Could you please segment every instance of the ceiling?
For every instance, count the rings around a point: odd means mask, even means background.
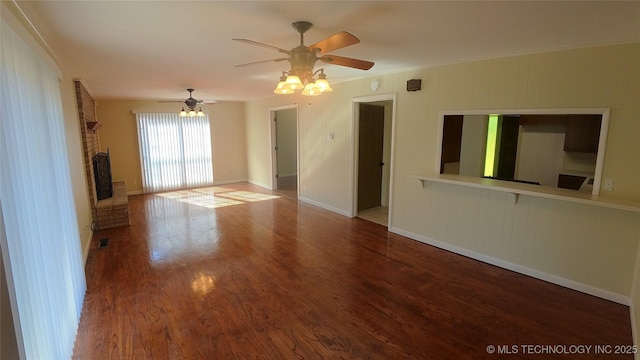
[[[187,97],[186,88],[195,87],[194,97],[206,100],[251,100],[270,96],[283,70],[289,70],[287,62],[271,62],[245,67],[234,67],[238,64],[281,57],[280,53],[271,49],[235,42],[231,38],[244,38],[286,49],[299,45],[299,34],[290,26],[293,21],[306,20],[315,24],[305,35],[306,46],[343,30],[358,36],[362,43],[335,51],[331,54],[374,61],[376,66],[367,71],[319,63],[331,83],[457,62],[554,50],[635,42],[640,42],[640,1],[500,1],[163,1],[15,1],[37,28],[71,76],[82,80],[96,99],[180,100]]]

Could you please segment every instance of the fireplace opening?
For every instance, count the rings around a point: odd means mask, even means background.
[[[100,200],[113,197],[113,187],[110,160],[109,151],[107,148],[107,152],[99,152],[93,156],[92,161],[93,161],[94,177],[96,189],[97,200],[100,201]]]

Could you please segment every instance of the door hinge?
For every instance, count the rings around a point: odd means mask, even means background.
[[[277,146],[273,148],[275,149],[273,150],[276,150],[277,152],[278,148]]]

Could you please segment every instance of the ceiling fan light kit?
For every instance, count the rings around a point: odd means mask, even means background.
[[[200,107],[196,113],[195,109],[189,109],[188,113],[183,106],[183,108],[179,114],[180,117],[202,117],[206,115],[204,113],[201,108]]]
[[[201,107],[196,111],[197,104],[203,101],[201,100],[197,100],[191,96],[194,89],[186,89],[189,93],[189,97],[184,102],[186,106],[186,110],[184,106],[179,114],[179,117],[201,117],[205,116],[204,112],[203,112]]]
[[[304,33],[312,27],[312,23],[305,21],[292,22],[292,26],[300,35],[300,45],[289,50],[245,39],[232,39],[237,41],[274,49],[281,53],[287,54],[289,58],[280,58],[243,64],[235,66],[244,66],[267,62],[288,60],[291,66],[290,70],[284,71],[273,93],[280,94],[293,94],[297,90],[302,89],[301,95],[316,96],[333,90],[326,78],[323,67],[314,71],[314,65],[318,60],[327,63],[366,70],[370,69],[375,63],[363,60],[325,54],[329,52],[359,43],[359,39],[347,32],[343,31],[309,46],[304,46]]]

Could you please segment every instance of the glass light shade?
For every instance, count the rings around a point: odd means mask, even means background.
[[[290,94],[294,93],[294,89],[290,88],[287,86],[285,81],[280,81],[277,85],[274,91],[274,93],[279,94]]]
[[[203,113],[202,109],[199,109],[197,113],[198,118],[199,117],[201,117],[205,116],[204,111]]]
[[[187,113],[184,108],[183,108],[179,114],[180,117],[186,117],[187,115]]]
[[[318,91],[323,92],[329,92],[333,91],[333,90],[326,79],[322,78],[319,79],[315,81],[315,87]]]
[[[194,110],[190,110],[188,113],[189,118],[190,117],[192,117],[196,116],[196,112]]]
[[[303,95],[310,96],[317,96],[321,94],[321,93],[320,89],[317,88],[313,82],[308,82],[310,83],[307,83],[304,89],[301,94]]]
[[[292,89],[302,89],[305,87],[298,76],[294,75],[291,75],[287,76],[286,81],[285,80],[286,85]]]

